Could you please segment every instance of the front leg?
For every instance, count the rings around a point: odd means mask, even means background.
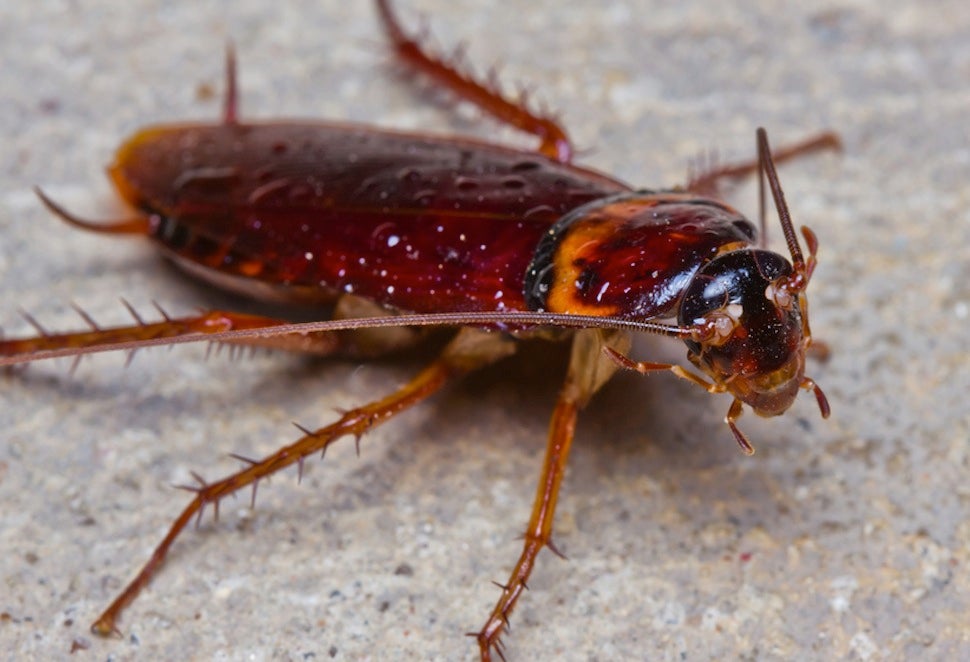
[[[590,398],[616,371],[617,366],[603,354],[604,346],[623,353],[629,348],[629,338],[625,334],[584,328],[574,338],[567,376],[552,416],[542,471],[537,489],[531,516],[524,535],[523,549],[507,583],[501,586],[502,594],[485,624],[476,636],[483,661],[490,660],[493,649],[504,659],[501,648],[500,636],[508,626],[508,619],[527,583],[539,552],[545,547],[562,556],[552,543],[552,526],[559,490],[564,474],[573,437],[578,412]]]

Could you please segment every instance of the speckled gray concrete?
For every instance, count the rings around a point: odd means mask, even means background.
[[[428,13],[439,43],[469,41],[476,64],[505,63],[504,79],[533,82],[550,105],[562,111],[588,164],[647,186],[678,183],[691,157],[711,147],[734,159],[753,154],[755,126],[765,125],[777,145],[831,126],[845,137],[846,154],[811,157],[782,169],[792,212],[821,236],[820,266],[811,293],[814,330],[833,347],[831,363],[810,369],[833,401],[834,417],[823,423],[808,396],[781,420],[742,419],[759,453],[743,458],[720,421],[728,402],[667,378],[620,377],[596,399],[582,420],[558,515],[557,536],[568,563],[545,553],[507,638],[510,659],[954,659],[970,656],[970,505],[968,313],[970,309],[970,10],[963,0],[940,1],[929,11],[914,3],[832,0],[820,8],[775,10],[776,3],[612,3],[509,0],[491,8],[472,2],[416,0],[400,7],[409,26]],[[170,485],[191,482],[191,469],[215,478],[236,467],[228,452],[259,455],[294,437],[288,421],[314,425],[403,381],[416,365],[318,365],[279,355],[232,363],[183,348],[141,354],[126,371],[117,355],[86,361],[72,378],[64,364],[39,365],[0,381],[0,653],[8,659],[68,658],[73,641],[90,648],[73,659],[457,659],[474,654],[465,632],[480,627],[515,557],[535,485],[560,356],[542,354],[473,379],[366,438],[359,460],[347,443],[310,467],[301,487],[291,472],[262,487],[255,512],[244,499],[223,504],[223,518],[186,535],[153,585],[124,616],[121,639],[97,640],[86,626],[138,567],[186,499]],[[118,211],[101,170],[122,137],[146,122],[217,117],[224,43],[232,35],[241,54],[243,110],[248,117],[317,116],[493,137],[496,125],[430,102],[388,70],[370,5],[332,1],[163,3],[95,1],[3,4],[0,10],[0,289],[0,316],[9,332],[25,331],[16,308],[28,308],[54,329],[76,326],[70,300],[106,321],[121,321],[120,295],[147,311],[153,298],[178,311],[224,302],[174,274],[143,242],[83,235],[41,210],[29,188],[40,183],[73,209],[101,217]],[[672,343],[645,341],[637,355],[678,359],[684,351]],[[754,186],[745,185],[730,200],[754,213]],[[527,146],[528,140],[499,129],[502,139]]]

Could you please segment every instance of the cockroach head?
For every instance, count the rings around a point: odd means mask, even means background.
[[[743,249],[722,254],[703,267],[686,291],[679,313],[679,325],[697,330],[687,341],[690,360],[721,386],[762,416],[778,416],[791,406],[804,379],[805,348],[805,325],[798,294],[788,286],[793,274],[793,266],[779,254],[759,249]]]

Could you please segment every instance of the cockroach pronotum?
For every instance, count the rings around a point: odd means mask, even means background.
[[[572,340],[567,374],[552,416],[542,470],[521,554],[477,638],[482,660],[502,651],[500,639],[542,548],[550,547],[553,516],[579,411],[617,370],[668,371],[711,392],[733,395],[724,421],[744,453],[754,450],[736,423],[745,404],[765,418],[785,413],[801,389],[813,391],[823,418],[830,414],[826,397],[804,371],[811,340],[805,292],[816,264],[817,238],[806,226],[800,230],[808,250],[803,254],[776,172],[775,163],[804,153],[839,147],[837,136],[827,132],[772,154],[764,129],[757,129],[757,159],[695,173],[683,188],[639,191],[610,176],[572,164],[573,145],[560,124],[467,72],[457,60],[429,53],[423,41],[403,31],[387,0],[377,0],[377,11],[398,60],[501,122],[538,137],[537,151],[524,151],[477,140],[397,132],[350,124],[240,121],[238,114],[234,54],[228,49],[224,114],[219,123],[162,125],[140,130],[121,146],[108,172],[121,196],[136,212],[130,219],[97,223],[76,217],[38,190],[41,201],[68,224],[98,233],[147,235],[174,262],[203,281],[254,297],[316,306],[328,313],[324,321],[302,323],[218,310],[149,323],[136,315],[131,326],[103,328],[82,311],[89,330],[54,334],[37,327],[35,337],[0,340],[0,365],[203,340],[357,359],[399,352],[425,340],[419,326],[460,326],[435,359],[400,390],[342,414],[335,422],[315,430],[305,429],[295,442],[215,483],[202,483],[143,568],[91,626],[100,635],[115,633],[120,615],[159,570],[173,542],[192,519],[227,496],[295,463],[347,436],[357,437],[428,397],[461,376],[514,354],[519,339]],[[632,331],[678,338],[687,344],[689,362],[705,376],[680,366],[629,359]],[[720,181],[753,174],[761,184],[761,244],[753,223],[716,198]],[[774,202],[791,260],[764,248],[766,182]]]

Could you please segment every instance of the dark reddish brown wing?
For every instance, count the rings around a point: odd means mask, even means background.
[[[192,125],[151,128],[138,133],[121,148],[110,173],[127,200],[153,218],[153,236],[194,272],[222,284],[234,278],[255,279],[285,298],[326,300],[341,292],[352,292],[393,307],[417,312],[524,309],[523,279],[540,237],[556,220],[579,205],[628,188],[623,184],[598,173],[554,162],[540,155],[476,142],[397,133],[352,126],[296,123],[255,125]]]

